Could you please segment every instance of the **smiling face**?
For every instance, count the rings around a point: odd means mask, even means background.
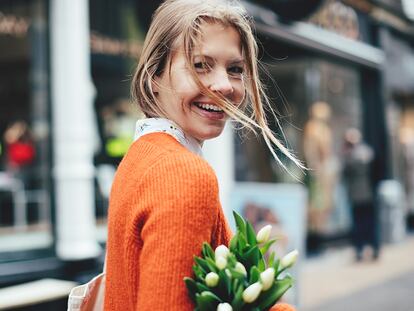
[[[188,68],[184,51],[182,49],[172,53],[170,63],[166,65],[167,70],[155,79],[154,88],[157,100],[169,119],[173,121],[187,134],[201,142],[219,136],[224,128],[227,116],[208,96],[203,95],[192,77],[190,68]],[[240,36],[234,28],[217,23],[204,23],[200,28],[202,36],[200,45],[193,51],[194,68],[202,84],[211,91],[224,97],[234,105],[239,106],[243,101],[245,94],[245,89],[243,78],[244,62],[241,47]]]

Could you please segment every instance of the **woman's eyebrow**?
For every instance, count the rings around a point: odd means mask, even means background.
[[[244,59],[240,58],[242,59],[237,58],[236,59],[230,60],[230,62],[228,63],[233,64],[244,64],[246,63]]]
[[[227,62],[227,63],[234,64],[244,64],[245,62],[244,58],[238,57],[233,57],[235,58],[230,58]],[[212,56],[205,54],[194,54],[194,58],[203,58],[207,60],[211,60],[216,61],[216,58]]]

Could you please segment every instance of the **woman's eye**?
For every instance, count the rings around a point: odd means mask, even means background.
[[[197,71],[205,71],[209,69],[209,65],[207,63],[203,62],[196,62],[195,64],[194,62],[194,67],[196,70]]]
[[[243,74],[244,70],[244,68],[240,66],[233,66],[229,68],[230,75],[231,74],[235,75],[239,75]]]

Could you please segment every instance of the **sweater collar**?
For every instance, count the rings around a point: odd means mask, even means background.
[[[138,139],[142,136],[148,134],[157,132],[161,132],[166,133],[172,136],[180,143],[189,150],[194,153],[198,155],[202,156],[202,146],[197,140],[190,136],[185,134],[183,130],[179,127],[172,121],[164,118],[147,118],[136,121],[136,128],[134,137],[134,141]]]

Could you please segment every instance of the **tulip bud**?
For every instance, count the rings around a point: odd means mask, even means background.
[[[236,271],[241,273],[245,275],[246,277],[247,273],[247,272],[245,268],[242,263],[238,262],[237,262],[235,266],[235,269]]]
[[[275,269],[272,267],[270,267],[260,274],[260,281],[263,286],[263,289],[261,290],[265,291],[267,290],[273,285],[275,277]]]
[[[297,259],[299,254],[298,250],[293,250],[282,258],[280,263],[280,267],[281,269],[285,269],[290,267],[295,263]]]
[[[217,286],[217,285],[219,281],[219,276],[215,272],[211,272],[207,274],[205,278],[205,282],[208,287],[213,287]]]
[[[227,265],[227,259],[225,257],[219,256],[220,257],[216,257],[216,262],[215,260],[216,266],[219,268],[217,269],[223,270]]]
[[[272,230],[272,226],[271,225],[267,225],[260,229],[256,236],[258,244],[259,243],[263,243],[267,242],[270,236],[271,230]]]
[[[232,306],[228,303],[220,303],[217,308],[217,311],[231,311],[233,310]]]
[[[215,250],[215,258],[222,257],[227,258],[230,252],[228,248],[224,245],[219,245]]]
[[[257,299],[261,292],[262,288],[262,284],[258,282],[256,282],[245,289],[242,295],[243,301],[247,303],[251,303],[255,301]]]

